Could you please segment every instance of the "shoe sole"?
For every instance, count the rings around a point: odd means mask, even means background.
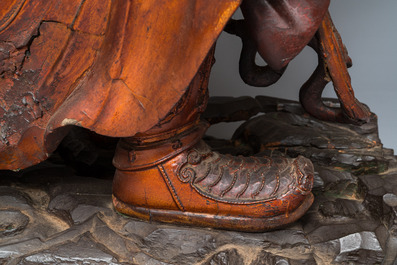
[[[145,220],[150,222],[155,221],[166,223],[204,227],[209,227],[217,229],[231,230],[247,232],[262,232],[279,228],[294,222],[304,215],[313,203],[314,197],[312,193],[310,193],[299,207],[292,212],[289,212],[283,215],[259,218],[254,218],[238,216],[229,216],[209,214],[189,212],[184,212],[172,210],[152,209],[134,206],[121,201],[112,194],[115,210],[123,214]]]

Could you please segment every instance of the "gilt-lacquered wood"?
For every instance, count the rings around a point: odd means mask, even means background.
[[[23,168],[44,160],[59,142],[64,131],[60,128],[70,125],[79,125],[108,136],[128,137],[147,130],[164,118],[184,93],[201,63],[230,17],[240,4],[240,0],[225,0],[221,1],[199,0],[168,1],[164,0],[127,1],[123,0],[92,0],[72,1],[60,0],[44,1],[28,0],[14,1],[6,0],[6,4],[0,5],[0,108],[1,121],[0,168],[7,169]]]
[[[71,125],[82,126],[103,135],[118,137],[129,137],[146,132],[165,121],[185,93],[194,76],[225,25],[242,1],[238,0],[182,0],[178,1],[160,0],[4,0],[0,7],[0,169],[15,169],[24,168],[44,160],[56,147]],[[370,114],[355,98],[352,90],[341,43],[326,12],[330,0],[245,0],[241,7],[246,20],[238,35],[244,39],[244,48],[248,38],[252,54],[248,58],[251,65],[257,51],[266,60],[271,71],[270,76],[264,75],[264,80],[251,82],[255,85],[270,84],[278,80],[286,66],[308,43],[317,30],[328,71],[342,105],[345,116],[354,121],[367,121]],[[318,96],[309,89],[303,101],[317,109]],[[258,68],[240,62],[249,72]],[[178,119],[188,119],[190,113]]]

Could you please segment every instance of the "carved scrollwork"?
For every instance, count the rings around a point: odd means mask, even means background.
[[[198,171],[195,170],[195,166],[196,166],[202,163],[206,158],[211,156],[213,152],[207,153],[202,153],[194,149],[188,153],[186,158],[185,163],[182,164],[178,170],[178,176],[179,180],[185,183],[189,183],[188,182],[192,183],[197,181],[199,182],[205,178],[209,173],[211,169],[210,165],[205,163],[205,167],[204,165],[205,170],[202,169]]]
[[[180,181],[184,183],[188,183],[192,181],[195,177],[196,176],[196,172],[193,168],[187,167],[183,167],[179,172],[178,177]]]
[[[200,163],[202,159],[202,155],[197,151],[195,150],[193,150],[188,154],[187,159],[188,163],[192,165],[196,165]]]

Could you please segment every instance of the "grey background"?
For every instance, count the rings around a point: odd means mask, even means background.
[[[397,76],[397,0],[335,0],[331,2],[330,10],[333,21],[339,31],[353,61],[353,67],[349,69],[355,94],[358,99],[369,106],[373,112],[378,115],[380,137],[385,147],[392,148],[397,151],[397,141],[396,137],[397,129],[397,86],[395,80]],[[210,81],[210,96],[218,96],[265,95],[290,99],[298,99],[299,88],[309,77],[315,68],[317,59],[315,53],[309,48],[305,48],[301,54],[291,62],[286,72],[279,82],[269,88],[254,88],[244,84],[238,73],[238,63],[241,46],[240,39],[224,32],[218,40],[216,54],[216,62],[213,69]],[[219,137],[230,138],[235,129],[240,123],[220,124],[210,128],[207,134]],[[336,97],[330,84],[323,93],[324,97]],[[239,10],[233,18],[240,18]]]

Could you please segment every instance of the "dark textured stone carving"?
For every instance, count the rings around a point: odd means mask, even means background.
[[[0,237],[7,236],[12,236],[19,232],[23,231],[25,229],[29,222],[29,218],[25,215],[20,212],[21,211],[9,210],[4,210],[0,211]]]
[[[343,263],[347,260],[357,261],[360,262],[364,261],[368,264],[374,264],[382,262],[383,258],[382,250],[376,237],[373,232],[362,232],[349,235],[340,239],[340,243],[341,249],[339,254],[334,261],[344,264]]]
[[[19,264],[23,265],[44,264],[75,264],[79,265],[90,264],[107,265],[109,264],[114,265],[119,264],[115,258],[111,255],[106,253],[99,249],[93,241],[88,238],[88,236],[82,236],[76,243],[72,242],[64,244],[60,246],[54,247],[39,253],[28,256],[22,259],[22,260]]]
[[[319,133],[340,144],[338,148],[324,145],[313,146],[308,151],[298,146],[267,146],[259,141],[262,147],[260,151],[252,146],[253,138],[239,138],[231,141],[210,139],[208,143],[221,148],[224,141],[233,152],[250,151],[249,155],[259,151],[267,155],[282,154],[324,154],[315,163],[314,189],[315,199],[313,206],[302,219],[281,230],[263,233],[246,233],[183,227],[138,221],[115,213],[110,202],[112,174],[98,178],[75,175],[76,171],[62,164],[62,159],[56,155],[46,162],[29,169],[18,172],[1,171],[0,194],[0,261],[6,264],[97,264],[180,265],[203,264],[207,265],[230,264],[258,265],[269,264],[301,265],[358,264],[394,264],[397,252],[396,199],[397,183],[396,173],[397,164],[392,150],[381,148],[380,143],[370,148],[364,146],[341,149],[342,136],[332,139],[332,135],[320,129]],[[297,127],[313,124],[321,128],[319,120],[308,117],[290,106],[296,104],[277,100],[285,106],[278,111],[287,112],[279,117],[295,117]],[[351,140],[363,143],[376,134],[371,124],[370,130],[349,125],[338,125],[335,135],[344,130],[350,134]],[[356,158],[372,154],[389,168],[379,175],[372,172],[385,169],[374,164],[375,171],[368,167],[368,163]],[[338,151],[347,152],[353,156],[338,163],[323,159]],[[347,166],[351,161],[355,163],[355,167]],[[273,109],[265,106],[261,109]],[[273,127],[282,129],[282,125]],[[106,159],[112,159],[110,154]]]
[[[244,264],[244,261],[240,256],[237,250],[235,249],[230,249],[228,250],[222,251],[217,253],[212,256],[208,262],[204,263],[204,265],[235,265]]]

